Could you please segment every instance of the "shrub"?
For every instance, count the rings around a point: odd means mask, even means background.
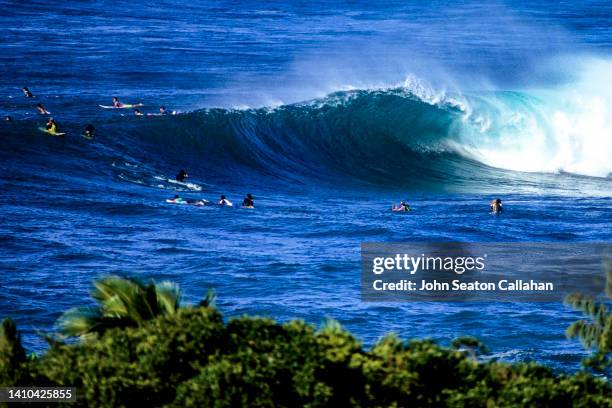
[[[279,324],[270,319],[243,317],[224,322],[219,312],[213,307],[214,296],[211,292],[198,307],[178,307],[178,301],[166,302],[165,312],[149,314],[138,312],[125,324],[127,314],[121,313],[119,326],[114,322],[70,344],[52,340],[49,350],[38,358],[27,360],[14,324],[9,318],[5,320],[0,331],[0,379],[4,385],[43,386],[77,386],[77,402],[69,406],[99,407],[346,407],[608,407],[612,407],[612,388],[609,382],[584,372],[573,375],[556,375],[551,370],[533,363],[510,364],[494,361],[478,362],[477,353],[487,351],[476,338],[459,338],[449,349],[429,340],[402,341],[395,334],[384,337],[369,350],[364,349],[358,340],[334,321],[327,321],[320,330],[299,320]],[[160,291],[152,284],[143,286],[113,282],[122,288],[136,288],[119,303],[122,311],[129,305],[160,305]],[[113,299],[118,292],[114,288],[108,299]],[[110,309],[102,307],[99,317]],[[138,307],[130,310],[149,310]],[[167,299],[179,299],[173,295]]]
[[[22,371],[20,366],[25,360],[25,352],[21,344],[20,337],[14,323],[10,318],[4,319],[0,328],[0,386],[19,383]]]
[[[479,362],[463,350],[443,347],[427,339],[404,342],[392,335],[385,337],[369,350],[365,350],[352,335],[335,324],[329,324],[320,330],[298,320],[279,325],[270,319],[243,317],[231,320],[225,325],[216,309],[205,307],[186,307],[171,316],[160,316],[137,327],[109,329],[101,336],[71,344],[56,343],[40,358],[23,363],[23,353],[15,366],[20,372],[10,378],[20,378],[29,385],[77,386],[78,406],[117,407],[145,406],[204,407],[225,407],[248,406],[267,407],[370,406],[374,407],[405,406],[428,407],[490,407],[545,406],[612,407],[610,383],[584,373],[571,376],[553,374],[549,369],[533,364],[509,364],[498,362]]]

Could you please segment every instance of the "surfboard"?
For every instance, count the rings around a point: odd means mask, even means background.
[[[43,132],[53,136],[62,136],[66,135],[66,133],[60,132],[52,132],[43,127],[39,127],[38,129]]]
[[[165,178],[160,176],[156,176],[154,177],[157,181],[158,180],[173,184],[188,188],[189,189],[195,191],[202,191],[202,186],[199,185],[194,183],[186,182],[181,182],[174,179]]]
[[[93,135],[88,135],[84,133],[83,132],[82,137],[87,139],[89,140],[93,140]]]
[[[98,106],[104,109],[127,109],[132,108],[145,106],[141,103],[137,103],[139,104],[124,104],[120,107],[111,106],[107,105],[100,105]]]
[[[206,206],[209,202],[208,201],[204,199],[192,200],[187,200],[181,199],[177,201],[178,200],[172,199],[166,199],[166,203],[180,205]]]

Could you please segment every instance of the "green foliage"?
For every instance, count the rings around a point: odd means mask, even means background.
[[[177,285],[170,282],[164,282],[157,284],[151,282],[146,284],[135,279],[116,276],[109,276],[95,282],[92,296],[98,304],[95,308],[74,308],[63,314],[59,321],[60,332],[68,336],[94,337],[112,328],[119,328],[134,327],[158,316],[176,314],[180,306],[180,290]]]
[[[0,386],[14,385],[18,383],[21,377],[21,364],[26,360],[25,351],[22,346],[18,332],[14,323],[10,318],[6,318],[2,322],[0,329]]]
[[[182,309],[173,316],[163,316],[149,321],[137,328],[111,329],[93,341],[80,342],[75,345],[54,345],[46,354],[31,362],[29,374],[34,384],[45,384],[57,386],[76,386],[83,406],[160,406],[174,401],[176,386],[197,375],[200,367],[206,365],[209,357],[223,348],[224,330],[221,316],[216,310],[208,308]]]
[[[442,347],[429,340],[405,342],[393,335],[387,336],[366,351],[356,339],[336,322],[328,322],[319,330],[299,320],[280,324],[269,319],[244,317],[232,319],[224,325],[221,315],[214,308],[189,307],[178,310],[176,314],[157,317],[135,327],[109,329],[95,339],[69,344],[56,343],[44,354],[19,366],[29,385],[77,386],[79,399],[75,406],[117,407],[145,406],[150,407],[342,407],[346,406],[363,407],[527,407],[612,407],[612,390],[609,383],[584,373],[573,376],[557,376],[547,369],[533,364],[512,365],[498,362],[480,362],[470,357],[462,350]]]
[[[611,358],[612,352],[612,312],[606,303],[597,301],[579,294],[574,294],[566,297],[566,303],[570,305],[575,309],[580,311],[589,319],[579,320],[568,327],[566,333],[569,338],[579,338],[585,347],[585,348],[594,350],[593,354],[584,360],[584,365],[599,371],[603,371],[612,366],[612,362]],[[612,298],[612,268],[608,268],[607,276],[606,293],[609,298]]]
[[[211,288],[210,288],[207,293],[205,297],[205,298],[200,301],[199,306],[206,307],[211,307],[215,306],[216,299],[216,295],[215,291]]]
[[[145,284],[112,276],[97,282],[94,296],[100,306],[85,317],[79,314],[66,333],[81,336],[90,334],[87,340],[69,344],[51,340],[48,352],[27,360],[13,322],[5,319],[0,334],[0,378],[4,383],[34,386],[77,386],[77,402],[70,406],[87,407],[406,407],[612,407],[612,388],[609,382],[583,372],[573,376],[558,375],[536,364],[509,364],[498,362],[480,362],[474,357],[485,348],[477,339],[467,337],[456,340],[451,348],[442,347],[429,340],[402,341],[393,334],[384,337],[368,350],[336,321],[327,320],[319,330],[299,320],[279,324],[270,319],[243,317],[224,322],[219,312],[211,306],[214,302],[214,292],[210,292],[198,307],[179,307],[180,292],[176,286],[169,284]]]

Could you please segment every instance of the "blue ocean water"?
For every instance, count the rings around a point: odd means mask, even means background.
[[[118,272],[180,283],[187,302],[197,302],[211,286],[217,291],[219,308],[229,317],[243,314],[264,315],[283,320],[298,318],[317,324],[326,317],[334,317],[368,344],[391,330],[403,337],[431,337],[445,343],[465,333],[481,338],[497,357],[510,361],[537,360],[560,370],[576,370],[584,353],[579,343],[565,339],[564,329],[580,316],[561,304],[360,303],[359,288],[359,250],[361,242],[482,241],[610,241],[612,214],[612,80],[612,7],[609,2],[510,1],[352,2],[214,1],[189,3],[163,0],[150,4],[104,0],[89,2],[0,2],[0,114],[14,119],[0,123],[0,316],[14,317],[30,351],[45,348],[40,332],[50,332],[57,317],[70,307],[87,304],[93,278]],[[255,196],[256,209],[181,206],[165,203],[173,194],[214,201],[223,193],[237,204],[248,191]],[[132,110],[102,110],[116,96],[126,103],[143,103],[142,113],[156,113],[160,105],[181,113],[167,116],[134,116]],[[61,139],[36,130],[47,121],[33,106],[42,102],[67,135]],[[200,190],[167,182],[183,167]],[[488,201],[498,196],[504,200],[505,213],[497,218],[488,213]],[[390,213],[390,205],[406,198],[414,209],[408,216]],[[97,128],[93,142],[79,136],[88,122]],[[37,98],[27,99],[20,92],[27,85]]]

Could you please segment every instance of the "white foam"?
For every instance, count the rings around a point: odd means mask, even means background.
[[[584,63],[575,82],[552,90],[527,92],[518,94],[499,93],[472,99],[464,117],[464,126],[461,143],[464,152],[490,166],[524,172],[564,172],[597,177],[606,177],[612,173],[612,86],[608,76],[612,69],[612,61],[592,60]]]

